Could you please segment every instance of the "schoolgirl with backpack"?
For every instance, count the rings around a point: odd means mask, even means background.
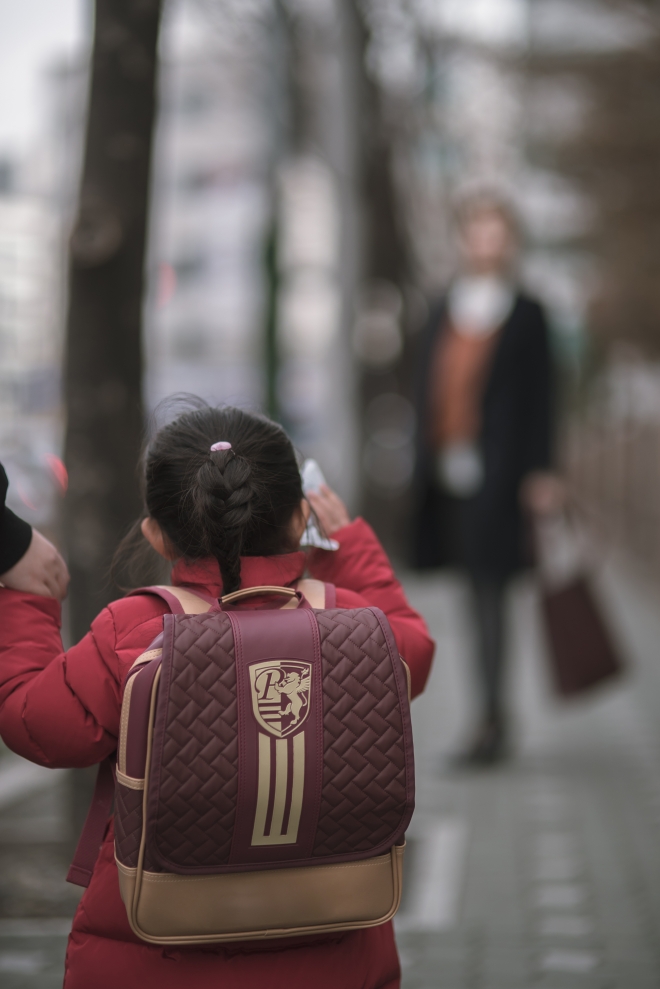
[[[180,987],[396,989],[400,977],[391,919],[399,903],[405,830],[413,810],[414,774],[408,702],[425,687],[434,648],[422,618],[410,607],[376,536],[361,518],[351,522],[340,499],[326,487],[304,498],[294,450],[282,428],[265,418],[236,409],[201,407],[184,413],[159,431],[146,452],[144,467],[145,516],[135,527],[161,556],[172,562],[170,585],[140,588],[104,609],[80,643],[63,652],[58,600],[0,587],[0,735],[12,750],[41,765],[59,767],[101,766],[96,793],[69,877],[87,888],[75,915],[66,958],[65,989],[176,989]],[[336,551],[299,549],[311,506],[323,528],[340,545]]]

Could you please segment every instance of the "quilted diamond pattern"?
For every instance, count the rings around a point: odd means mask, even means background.
[[[313,856],[339,858],[369,852],[393,839],[407,812],[407,786],[404,732],[391,656],[383,629],[372,609],[316,611],[320,635],[323,672],[324,759],[320,813]],[[228,865],[238,797],[238,751],[235,658],[232,628],[228,616],[216,613],[202,616],[177,616],[174,625],[174,642],[157,808],[152,823],[145,862],[151,864],[155,850],[171,867],[216,872]],[[127,792],[118,796],[118,855],[128,864],[135,858],[142,824]]]
[[[324,765],[319,823],[313,855],[320,856],[366,852],[388,839],[400,824],[406,807],[406,778],[403,728],[391,658],[381,626],[371,610],[362,609],[349,612],[333,611],[317,613],[322,650],[324,703]]]
[[[175,619],[172,675],[167,709],[158,806],[153,837],[158,850],[168,861],[183,866],[218,866],[227,862],[231,845],[238,786],[237,700],[233,635],[228,616],[217,614],[200,616],[182,616]]]
[[[126,866],[132,868],[137,866],[142,827],[143,815],[142,809],[143,801],[143,791],[133,789],[117,783],[115,791],[114,825],[115,835],[115,848],[118,859]]]

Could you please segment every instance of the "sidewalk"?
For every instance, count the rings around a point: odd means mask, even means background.
[[[4,989],[61,989],[66,941],[73,913],[81,891],[64,882],[71,845],[67,826],[66,805],[67,772],[63,770],[46,770],[7,754],[0,761],[0,986]]]
[[[406,586],[414,603],[426,614],[438,643],[436,665],[426,694],[414,703],[419,806],[409,833],[404,901],[396,923],[404,973],[402,989],[656,989],[660,983],[660,615],[653,589],[644,588],[620,568],[605,574],[604,593],[633,666],[627,682],[579,706],[556,705],[544,681],[545,672],[532,588],[517,587],[511,604],[516,618],[512,648],[519,757],[505,770],[454,776],[445,770],[442,757],[459,745],[468,721],[469,671],[461,585],[449,578],[409,579]],[[54,989],[61,986],[66,935],[79,890],[64,884],[68,851],[64,811],[65,775],[32,777],[27,790],[2,798],[2,774],[9,764],[0,763],[0,985],[5,989]],[[7,786],[18,787],[15,771]]]
[[[626,682],[577,706],[554,703],[547,685],[534,596],[530,585],[518,587],[513,594],[512,678],[519,748],[516,760],[506,769],[454,776],[443,768],[442,756],[459,745],[465,724],[470,672],[461,586],[451,579],[407,582],[411,599],[428,617],[439,644],[436,665],[427,693],[414,704],[419,806],[412,825],[405,900],[396,924],[404,969],[403,989],[649,989],[660,985],[660,614],[653,594],[620,569],[605,574],[602,591],[633,668]]]

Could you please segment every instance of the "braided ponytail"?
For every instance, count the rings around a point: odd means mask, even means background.
[[[192,495],[193,509],[200,528],[204,532],[207,554],[217,559],[220,567],[224,593],[230,593],[240,587],[240,562],[245,538],[252,515],[252,504],[255,494],[251,481],[252,469],[248,461],[234,453],[233,449],[209,452],[208,459],[198,470]]]
[[[178,556],[190,561],[214,557],[220,568],[224,595],[241,587],[241,556],[266,556],[292,552],[291,522],[303,496],[300,475],[292,444],[282,428],[265,417],[231,407],[213,408],[200,402],[158,431],[145,456],[144,485],[146,513],[157,522]],[[229,448],[210,449],[219,445],[224,440]]]

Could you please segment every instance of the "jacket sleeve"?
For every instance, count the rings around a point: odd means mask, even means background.
[[[29,524],[14,514],[5,504],[8,487],[8,480],[4,467],[0,463],[0,574],[4,573],[15,566],[28,550],[32,539],[32,529]]]
[[[80,767],[96,764],[115,750],[118,737],[123,676],[133,661],[149,644],[162,626],[161,617],[165,608],[158,599],[149,597],[123,599],[110,605],[99,614],[84,639],[68,650],[63,650],[60,632],[60,606],[56,599],[0,588],[0,735],[10,749],[30,760],[49,767]],[[118,635],[117,624],[125,630]]]
[[[526,392],[524,404],[525,413],[526,435],[524,473],[550,469],[553,459],[555,388],[553,359],[551,352],[548,326],[543,309],[536,303],[534,309],[534,320],[530,322],[529,331],[527,335],[527,358],[525,372],[523,376]]]
[[[435,647],[423,618],[409,604],[384,550],[372,529],[363,519],[359,518],[332,535],[341,544],[338,551],[313,550],[309,558],[309,568],[312,576],[354,593],[362,600],[379,608],[387,615],[399,649],[411,672],[413,698],[423,691],[430,671]],[[338,602],[347,607],[355,606],[360,602],[343,601],[341,589],[338,593]]]

